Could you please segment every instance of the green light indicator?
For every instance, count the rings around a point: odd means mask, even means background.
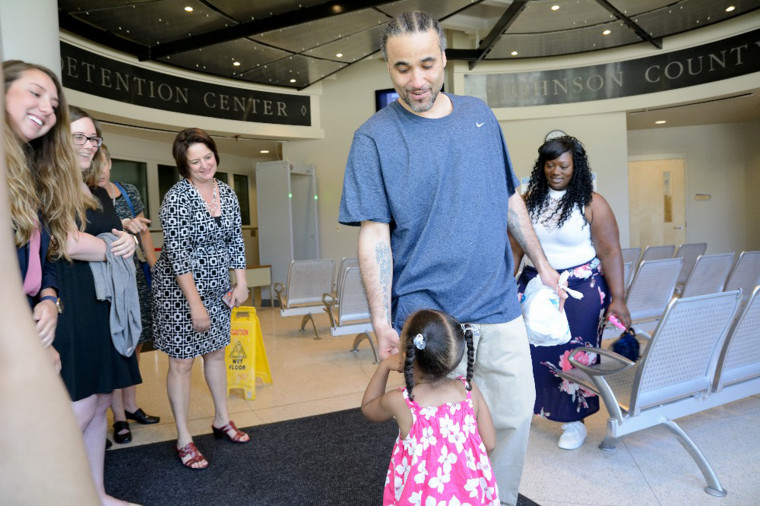
[[[318,196],[316,195],[314,195],[314,200],[318,200]]]
[[[289,193],[288,197],[290,198],[288,199],[292,199],[292,193]]]

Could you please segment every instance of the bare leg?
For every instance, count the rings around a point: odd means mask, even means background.
[[[133,385],[122,390],[122,411],[125,410],[134,413],[139,407],[136,401],[136,396],[137,386]],[[135,349],[135,356],[139,365],[140,352],[143,344],[138,344]],[[114,420],[126,420],[126,417],[116,419],[116,413],[114,413]]]
[[[183,447],[193,441],[187,423],[188,419],[190,396],[191,374],[194,359],[181,359],[169,357],[169,368],[167,378],[167,389],[171,407],[176,423],[178,436],[177,439],[179,448]]]
[[[73,411],[81,429],[92,477],[97,491],[103,505],[127,505],[126,501],[121,501],[106,494],[103,481],[105,444],[107,425],[106,412],[111,401],[111,394],[95,394],[86,398],[73,403]]]
[[[223,348],[203,356],[204,362],[204,370],[205,378],[210,390],[214,404],[215,410],[215,414],[213,424],[216,427],[222,427],[230,421],[227,399],[227,382],[225,358],[225,349]]]

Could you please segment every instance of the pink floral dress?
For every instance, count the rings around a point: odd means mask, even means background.
[[[436,407],[422,407],[415,401],[409,399],[406,388],[400,388],[413,417],[413,422],[407,437],[402,439],[400,433],[395,443],[385,485],[383,500],[384,505],[493,505],[500,506],[497,487],[486,450],[479,434],[470,392],[466,392],[466,400],[455,403],[449,403]]]

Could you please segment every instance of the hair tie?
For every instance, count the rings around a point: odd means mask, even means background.
[[[420,333],[419,333],[414,337],[413,342],[415,346],[418,350],[422,350],[426,348],[426,344],[424,336]]]

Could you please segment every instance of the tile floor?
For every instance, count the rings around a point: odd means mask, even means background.
[[[625,437],[614,451],[603,452],[596,447],[606,432],[606,410],[587,419],[588,437],[581,449],[566,452],[555,445],[561,431],[560,424],[534,418],[520,492],[543,506],[588,505],[711,505],[720,506],[760,504],[760,395],[678,420],[680,424],[707,457],[728,495],[722,499],[709,496],[703,490],[705,483],[697,466],[686,451],[666,429],[657,427]],[[273,381],[271,385],[257,385],[255,400],[246,400],[240,390],[231,390],[229,405],[234,420],[240,428],[357,407],[375,367],[369,344],[365,340],[356,354],[350,351],[354,335],[330,337],[328,317],[323,314],[314,317],[322,339],[315,340],[309,326],[303,334],[299,329],[301,317],[281,318],[278,311],[266,307],[257,309]],[[133,442],[126,445],[114,445],[113,449],[174,439],[176,434],[165,388],[167,361],[165,353],[152,351],[141,355],[141,367],[144,383],[138,387],[138,403],[147,413],[162,416],[159,424],[144,427],[132,422]],[[200,360],[195,362],[189,424],[194,434],[209,433],[213,407],[203,376]],[[391,386],[403,384],[400,374]]]

